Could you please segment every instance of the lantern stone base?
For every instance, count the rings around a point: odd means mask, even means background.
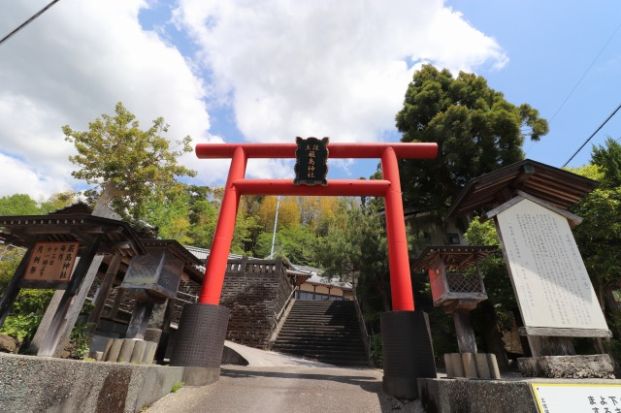
[[[526,377],[569,378],[603,378],[610,379],[615,378],[613,362],[608,354],[600,354],[596,355],[580,355],[558,356],[543,356],[517,359],[519,369],[522,375]]]
[[[421,311],[393,311],[381,314],[381,331],[383,346],[383,365],[384,369],[383,388],[386,393],[396,398],[412,400],[418,398],[417,383],[418,378],[427,377],[436,378],[436,369],[427,314]]]
[[[463,377],[468,378],[491,379],[500,379],[500,374],[495,355],[490,353],[445,353],[444,360],[447,377],[452,378],[456,378]]]
[[[189,385],[204,385],[218,380],[230,311],[225,306],[202,304],[189,304],[184,306],[177,333],[171,359],[171,366],[184,366],[184,382]]]

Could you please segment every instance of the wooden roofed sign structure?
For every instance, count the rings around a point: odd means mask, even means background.
[[[483,209],[488,210],[505,202],[514,197],[517,190],[543,200],[560,209],[565,210],[580,201],[584,196],[595,188],[597,182],[564,170],[532,160],[528,159],[494,170],[471,180],[460,194],[449,212],[449,216],[466,214]]]
[[[574,350],[568,337],[606,337],[610,335],[607,325],[570,228],[582,222],[580,218],[567,209],[578,202],[596,186],[596,182],[561,169],[530,160],[524,160],[473,179],[465,188],[451,210],[451,214],[469,214],[486,210],[486,217],[494,219],[501,242],[504,256],[517,299],[524,324],[523,332],[527,335],[533,356],[546,355],[570,354]]]
[[[26,253],[0,300],[0,325],[2,325],[21,288],[55,288],[59,294],[58,300],[54,300],[54,311],[46,321],[47,327],[39,329],[31,345],[31,350],[36,350],[38,355],[51,356],[62,350],[76,320],[90,286],[103,259],[103,254],[129,258],[145,253],[144,248],[137,234],[127,223],[118,220],[92,215],[80,204],[47,215],[25,216],[0,216],[0,236],[4,241],[26,249]],[[75,264],[77,256],[80,260]]]

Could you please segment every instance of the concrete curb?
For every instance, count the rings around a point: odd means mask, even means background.
[[[169,393],[174,384],[182,381],[183,367],[176,367],[105,362],[86,362],[82,361],[7,354],[0,354],[0,411],[20,412],[91,412],[102,413],[131,412],[139,411]]]

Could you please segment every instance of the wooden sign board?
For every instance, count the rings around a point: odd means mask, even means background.
[[[603,314],[566,217],[532,200],[518,197],[514,202],[510,201],[495,215],[498,229],[504,246],[503,250],[517,297],[527,335],[558,336],[570,337],[575,336],[589,337],[606,336],[610,334]]]
[[[79,242],[37,242],[34,247],[23,278],[26,284],[32,286],[44,286],[48,284],[68,283],[71,279],[73,268],[78,254]]]
[[[298,137],[296,139],[297,145],[295,171],[296,175],[294,180],[294,184],[299,185],[327,185],[327,170],[328,150],[327,146],[329,142],[329,138],[320,139],[312,137],[305,139]]]
[[[581,384],[559,383],[531,383],[532,389],[539,413],[591,413],[595,412],[600,413],[610,413],[621,412],[621,385],[617,384],[603,384],[589,383]]]

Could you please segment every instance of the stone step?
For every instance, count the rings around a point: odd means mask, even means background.
[[[317,312],[318,313],[302,312],[296,313],[290,312],[288,317],[301,318],[316,318],[314,317],[323,318],[349,319],[355,319],[356,317],[354,313],[350,314],[346,314],[338,313],[340,314]]]
[[[317,360],[336,365],[368,365],[364,347],[353,302],[330,302],[296,301],[288,315],[272,349],[280,352]]]
[[[303,332],[322,331],[330,331],[341,332],[346,331],[358,334],[361,334],[355,330],[355,326],[331,325],[327,325],[315,324],[307,323],[309,324],[297,324],[299,325],[289,324],[291,325],[285,324],[281,331],[292,330]]]
[[[338,336],[334,335],[324,336],[308,335],[304,335],[286,334],[288,335],[279,336],[276,342],[291,342],[302,343],[306,342],[313,343],[325,343],[336,342],[345,344],[350,343],[362,343],[361,337],[357,336]]]
[[[317,320],[307,319],[303,320],[295,319],[287,319],[283,326],[290,325],[308,325],[321,324],[325,325],[338,326],[357,327],[360,325],[352,321],[344,322],[346,321],[340,322],[332,320]]]
[[[335,338],[360,339],[360,335],[349,331],[339,330],[316,330],[312,331],[308,330],[282,330],[279,335],[281,337],[313,338],[320,339],[331,338]]]
[[[368,365],[368,361],[366,357],[360,356],[348,357],[341,354],[327,355],[319,353],[307,353],[283,351],[282,353],[304,358],[317,360],[323,362],[338,365]]]
[[[365,356],[365,352],[363,346],[359,345],[344,346],[340,345],[312,344],[297,345],[294,343],[276,343],[272,348],[277,351],[284,350],[298,351],[299,350],[310,351],[314,351],[319,353],[323,351],[329,351],[340,352],[348,354],[356,354]]]

